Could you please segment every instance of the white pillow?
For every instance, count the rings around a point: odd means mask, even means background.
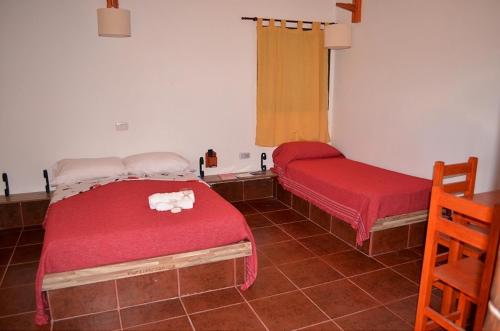
[[[123,160],[126,170],[129,174],[138,175],[161,173],[170,172],[182,172],[190,170],[190,163],[184,157],[172,152],[150,152],[152,153],[147,153],[132,155],[125,158]]]
[[[70,184],[85,180],[107,177],[112,177],[126,174],[125,166],[120,158],[116,157],[108,157],[104,158],[92,158],[70,159],[59,160],[55,166],[53,184],[56,185]]]

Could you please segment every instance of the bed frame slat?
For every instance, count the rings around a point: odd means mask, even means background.
[[[246,241],[238,243],[219,247],[196,251],[176,254],[109,265],[72,271],[46,274],[43,281],[42,288],[43,291],[52,290],[88,284],[105,281],[126,278],[146,274],[204,264],[248,256],[252,254],[252,246],[250,242]]]

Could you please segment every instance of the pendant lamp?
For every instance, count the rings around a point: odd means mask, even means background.
[[[130,37],[131,35],[130,11],[125,9],[120,9],[118,4],[118,0],[107,0],[107,8],[101,8],[97,9],[98,35],[102,37]]]

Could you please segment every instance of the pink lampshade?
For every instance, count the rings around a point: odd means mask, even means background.
[[[105,37],[130,37],[131,35],[130,11],[125,9],[113,8],[97,8],[98,30],[98,35]]]
[[[331,49],[345,49],[351,47],[351,26],[348,24],[330,24],[325,27],[324,47]]]

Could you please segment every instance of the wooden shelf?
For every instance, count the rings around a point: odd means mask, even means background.
[[[8,197],[0,196],[0,229],[21,228],[29,226],[42,224],[52,195],[45,192],[31,192],[29,193],[13,194]]]
[[[274,173],[269,170],[264,172],[258,172],[258,174],[252,176],[240,178],[235,177],[240,174],[248,174],[248,172],[229,174],[235,176],[232,178],[224,179],[217,175],[205,176],[203,179],[210,187],[228,201],[234,202],[275,197],[275,177],[277,177]]]
[[[51,198],[51,194],[47,194],[46,192],[31,192],[29,193],[12,194],[8,197],[2,196],[0,196],[0,204],[16,203],[20,202],[41,201],[46,200],[50,200]]]
[[[268,170],[264,172],[259,172],[262,174],[257,174],[250,177],[240,178],[223,179],[218,175],[208,175],[203,178],[203,181],[210,185],[214,184],[232,182],[239,182],[244,181],[261,179],[272,178],[276,177],[276,174],[269,170]],[[232,175],[238,176],[238,175],[250,173],[251,172],[241,172],[239,173],[235,173]],[[253,174],[253,172],[257,173],[259,171],[251,171]]]

